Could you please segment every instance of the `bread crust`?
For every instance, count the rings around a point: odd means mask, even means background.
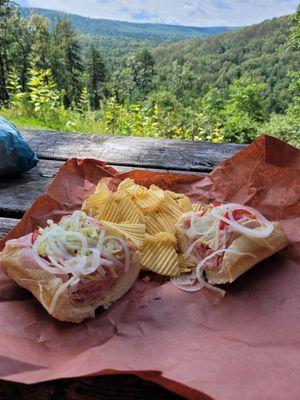
[[[273,222],[273,230],[270,236],[266,238],[252,238],[242,235],[233,241],[225,253],[220,266],[218,269],[205,269],[206,278],[210,284],[220,284],[231,283],[241,275],[258,263],[284,248],[288,243],[286,235],[282,228],[278,222]],[[177,228],[177,235],[179,247],[181,252],[184,253],[189,246],[185,235]],[[199,261],[192,253],[186,258],[196,265]],[[249,255],[235,254],[229,250],[240,253],[252,253],[255,257]]]
[[[251,239],[244,235],[233,241],[226,252],[222,260],[221,267],[217,270],[205,269],[207,279],[210,284],[218,284],[231,283],[241,275],[250,269],[258,263],[284,248],[288,244],[286,235],[282,228],[278,222],[273,222],[273,230],[270,236],[264,239]],[[232,250],[241,253],[251,253],[256,257],[252,257],[249,255],[240,255],[229,251]]]
[[[40,268],[24,265],[22,254],[23,248],[11,245],[8,242],[0,255],[0,260],[2,268],[6,274],[11,278],[20,286],[30,291],[48,312],[52,299],[58,288],[64,284],[62,279]],[[71,300],[66,289],[59,297],[54,310],[50,315],[61,321],[77,323],[95,316],[95,311],[99,306],[116,301],[128,291],[132,287],[138,276],[140,271],[140,255],[138,251],[131,252],[130,266],[127,272],[122,275],[109,290],[94,303],[87,305],[74,304]]]

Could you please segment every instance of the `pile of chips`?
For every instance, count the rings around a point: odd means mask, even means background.
[[[105,181],[101,179],[98,184],[95,193],[89,196],[84,203],[82,209],[89,215],[101,222],[104,228],[108,227],[117,234],[136,245],[140,251],[142,268],[167,276],[177,276],[190,270],[192,266],[177,250],[176,228],[175,226],[178,219],[182,214],[192,210],[197,211],[202,205],[196,204],[192,205],[188,197],[168,190],[164,190],[153,184],[149,188],[136,184],[133,180],[128,178],[121,182],[115,192],[110,191]]]

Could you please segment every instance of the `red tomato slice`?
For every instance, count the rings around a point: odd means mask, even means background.
[[[211,204],[216,207],[219,206],[223,205],[223,203],[221,202],[216,201]]]
[[[256,217],[247,210],[243,209],[234,209],[232,213],[234,220],[237,221],[241,219],[246,215],[253,219]],[[227,222],[221,221],[219,225],[219,230],[223,230],[228,224]],[[229,214],[227,211],[224,216],[225,218],[229,219]]]

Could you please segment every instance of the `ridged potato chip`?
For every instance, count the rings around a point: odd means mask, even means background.
[[[83,211],[87,211],[91,208],[96,208],[105,203],[110,194],[110,192],[106,191],[101,191],[91,195],[87,198],[83,204],[82,209]]]
[[[163,211],[158,211],[151,215],[153,215],[153,216],[157,221],[161,227],[161,231],[166,231],[175,234],[176,229],[175,226],[177,219],[178,218],[175,218],[167,212]]]
[[[105,228],[103,229],[107,229],[112,233],[114,233],[123,237],[123,239],[128,240],[134,244],[139,248],[141,248],[143,244],[145,236],[145,225],[143,224],[137,224],[119,223],[115,223],[102,220],[100,220],[101,225]]]
[[[96,186],[95,193],[102,193],[104,192],[108,193],[111,191],[108,188],[107,184],[105,183],[103,179],[101,179]]]
[[[134,201],[137,205],[142,211],[142,212],[147,213],[152,212],[156,210],[160,207],[162,202],[161,197],[161,193],[156,190],[152,190],[141,187],[133,194],[134,198]]]
[[[151,235],[154,235],[164,230],[158,221],[155,215],[149,213],[145,215],[145,218],[146,232]]]
[[[133,179],[127,178],[121,182],[118,187],[118,191],[122,191],[123,190],[129,193],[130,194],[134,194],[136,190],[138,190],[141,186],[135,183]]]
[[[178,199],[177,202],[178,205],[181,211],[184,213],[191,211],[192,211],[192,204],[190,200],[187,196],[185,196],[183,197]]]
[[[166,194],[165,199],[161,206],[161,210],[167,213],[177,220],[182,213],[182,211],[179,206],[177,202],[168,194]]]
[[[141,249],[142,258],[141,262],[144,269],[148,269],[160,274],[170,276],[176,276],[183,272],[189,271],[193,267],[181,254],[177,255],[176,248],[175,226],[178,219],[182,214],[195,208],[200,210],[204,209],[201,204],[192,205],[188,197],[168,190],[164,190],[154,184],[148,188],[135,183],[133,179],[127,178],[119,184],[117,192],[111,193],[103,180],[98,183],[96,192],[87,199],[84,204],[84,210],[91,214],[102,223],[103,227],[131,242]]]
[[[95,218],[99,220],[100,219],[116,223],[126,222],[136,224],[144,224],[144,215],[125,192],[115,192],[117,193],[110,194],[104,204],[99,207],[95,209]]]
[[[193,204],[192,205],[192,211],[197,212],[204,211],[206,210],[206,206],[204,204],[200,203],[195,203]]]
[[[153,235],[146,234],[145,237],[145,243],[151,242],[158,243],[164,243],[176,245],[177,241],[176,236],[168,232],[160,232],[160,233]]]
[[[174,243],[169,240],[160,240],[154,236],[155,237],[150,238],[148,234],[142,249],[142,254],[141,263],[143,268],[157,273],[162,275],[171,276],[176,276],[180,274],[179,263],[178,257],[175,248]]]
[[[168,190],[163,191],[168,195],[175,200],[177,200],[184,197],[186,196],[183,194],[178,193]]]

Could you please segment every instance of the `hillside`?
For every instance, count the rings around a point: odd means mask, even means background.
[[[80,36],[80,41],[84,50],[92,44],[96,45],[107,60],[110,67],[114,69],[129,53],[134,53],[145,48],[152,49],[164,43],[172,43],[198,37],[209,37],[207,36],[218,34],[234,29],[233,27],[195,27],[155,24],[147,23],[149,24],[133,23],[103,19],[95,19],[67,13],[51,10],[39,8],[20,8],[24,17],[28,17],[31,13],[35,13],[45,17],[52,21],[65,17],[69,20]]]
[[[285,46],[290,28],[290,16],[285,16],[280,18],[273,19],[235,31],[229,32],[202,40],[196,39],[180,43],[165,45],[153,50],[158,69],[168,75],[168,67],[172,61],[190,62],[192,71],[197,75],[199,94],[204,94],[210,85],[215,85],[220,88],[227,87],[235,79],[247,74],[268,84],[269,109],[272,111],[281,112],[287,107],[289,100],[287,89],[289,82],[288,76],[291,71],[299,71],[300,67],[299,54],[290,50]]]
[[[208,37],[194,37],[195,28],[142,24],[131,24],[114,21],[95,21],[75,16],[75,21],[55,17],[58,13],[45,11],[50,19],[54,19],[50,25],[44,17],[24,18],[11,2],[11,8],[1,6],[0,33],[5,32],[0,49],[0,105],[2,114],[21,126],[83,132],[146,136],[232,142],[249,142],[261,133],[269,133],[295,144],[299,144],[300,132],[300,56],[300,7],[295,15],[270,20],[244,28]],[[94,28],[99,23],[103,28]]]
[[[73,26],[80,34],[94,36],[96,35],[132,39],[163,41],[178,40],[194,37],[206,37],[210,35],[218,34],[233,29],[232,27],[197,27],[181,26],[151,23],[134,23],[102,19],[97,19],[51,10],[39,8],[23,8],[23,14],[26,16],[33,12],[46,17],[51,20],[52,20],[58,17],[66,17],[69,19]]]

